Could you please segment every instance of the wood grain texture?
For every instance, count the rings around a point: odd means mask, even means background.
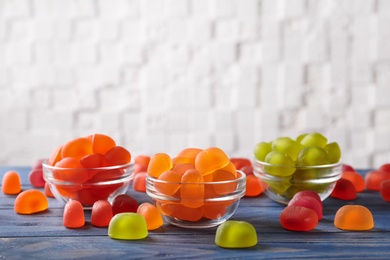
[[[265,259],[300,258],[316,259],[320,258],[335,259],[389,259],[390,253],[390,204],[383,200],[378,192],[366,191],[360,193],[355,201],[343,201],[330,198],[324,201],[324,217],[316,228],[309,232],[293,232],[285,230],[280,225],[279,216],[284,206],[270,200],[265,195],[255,198],[244,198],[232,219],[248,221],[256,228],[259,242],[255,247],[241,250],[225,249],[216,246],[214,242],[216,228],[204,229],[197,230],[180,228],[167,224],[155,231],[151,231],[146,239],[138,241],[125,241],[115,240],[108,237],[106,228],[98,228],[91,225],[90,220],[90,211],[86,211],[86,225],[80,229],[66,229],[62,223],[63,206],[54,199],[49,199],[49,209],[45,212],[33,215],[18,215],[13,210],[13,203],[16,196],[10,196],[0,193],[0,259],[92,259],[141,259],[152,258],[181,259],[185,258],[202,259]],[[372,230],[363,232],[349,232],[340,230],[334,227],[333,222],[334,215],[339,208],[347,204],[358,204],[367,206],[374,214],[375,226]],[[29,168],[25,167],[0,167],[0,177],[9,169],[18,171],[21,175],[24,190],[31,188],[27,179]],[[150,200],[145,193],[134,192],[130,187],[128,194],[136,198],[140,203]]]

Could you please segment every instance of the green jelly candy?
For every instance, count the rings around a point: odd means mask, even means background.
[[[215,239],[215,243],[219,246],[225,248],[246,248],[251,247],[256,245],[258,241],[257,238],[257,234],[255,229],[250,223],[243,221],[237,221],[229,220],[220,225],[217,229]]]
[[[142,215],[136,213],[130,212],[123,213],[119,213],[114,216],[111,220],[109,224],[108,231],[108,236],[114,239],[129,240],[137,240],[142,239],[148,236],[148,232],[147,225],[145,219]]]

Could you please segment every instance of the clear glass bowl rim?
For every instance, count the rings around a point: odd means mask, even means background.
[[[320,165],[306,166],[291,166],[280,164],[273,164],[262,161],[255,159],[254,158],[255,165],[254,165],[255,167],[257,163],[258,164],[265,166],[274,166],[286,168],[303,169],[317,169],[332,168],[342,166],[342,160],[339,160],[337,163]]]

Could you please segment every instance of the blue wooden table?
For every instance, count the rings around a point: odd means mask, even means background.
[[[305,258],[314,259],[323,258],[334,259],[338,258],[361,259],[390,259],[390,204],[383,200],[378,192],[365,191],[360,193],[355,201],[343,201],[330,198],[324,201],[324,216],[317,227],[309,232],[296,232],[288,231],[282,228],[279,221],[279,215],[285,206],[272,201],[264,195],[254,198],[243,198],[238,209],[231,219],[248,221],[256,228],[258,236],[258,243],[255,247],[247,249],[224,249],[215,245],[214,241],[216,228],[197,230],[180,228],[167,224],[155,231],[151,231],[146,239],[137,241],[122,241],[109,238],[107,234],[107,228],[98,228],[91,225],[90,220],[90,212],[86,212],[86,225],[80,229],[68,229],[63,226],[62,221],[63,207],[54,199],[49,199],[49,209],[45,212],[34,215],[19,215],[14,212],[13,205],[16,196],[10,196],[0,193],[0,259],[119,259],[154,259],[158,258],[181,259],[185,258],[204,259],[228,259],[233,258],[258,259]],[[333,222],[336,211],[342,206],[347,204],[360,204],[369,208],[373,214],[375,222],[375,226],[372,230],[363,232],[349,232],[340,230],[334,227]],[[0,178],[8,170],[17,170],[21,176],[24,190],[31,189],[27,176],[30,169],[26,167],[0,167]],[[130,187],[127,193],[134,197],[141,203],[150,200],[145,193],[136,192]],[[365,174],[365,170],[360,173]]]

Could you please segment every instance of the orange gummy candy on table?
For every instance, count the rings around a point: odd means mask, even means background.
[[[196,156],[195,161],[195,166],[198,171],[201,172],[202,175],[206,175],[213,172],[214,171],[222,168],[226,166],[230,163],[230,160],[228,156],[219,148],[215,147],[211,147],[202,151]]]
[[[82,183],[89,179],[90,177],[88,173],[78,159],[76,159],[71,157],[67,157],[62,159],[55,164],[55,167],[62,168],[64,169],[53,169],[53,177],[59,180],[67,181],[72,182],[78,183]]]
[[[137,213],[141,215],[145,218],[148,230],[154,230],[162,226],[164,222],[160,212],[159,211],[155,206],[150,203],[146,202],[138,206]]]
[[[14,211],[19,214],[32,214],[44,211],[48,208],[48,200],[44,193],[43,192],[39,190],[31,189],[32,190],[27,190],[20,193],[16,198],[14,204]]]
[[[150,161],[147,169],[147,173],[151,176],[155,178],[158,178],[163,172],[171,170],[171,169],[173,165],[172,161],[169,155],[164,153],[155,153],[150,159]]]
[[[334,220],[334,225],[338,228],[344,230],[360,231],[369,230],[374,227],[374,220],[372,214],[369,209],[363,206],[359,205],[345,205],[340,208],[336,213]]]
[[[197,148],[186,148],[179,152],[175,158],[173,158],[174,165],[175,164],[187,164],[185,163],[195,164],[195,159],[198,154],[204,150]]]
[[[116,146],[114,147],[105,153],[105,157],[109,164],[110,165],[121,165],[125,164],[130,163],[131,159],[131,153],[125,148],[120,146]]]
[[[79,137],[68,142],[63,145],[61,151],[61,158],[71,157],[78,160],[89,154],[93,154],[92,142],[86,138],[80,137]]]
[[[8,171],[3,175],[2,184],[2,191],[4,194],[13,195],[18,194],[22,191],[22,187],[20,178],[19,174],[15,171]]]
[[[158,178],[159,181],[155,181],[155,189],[161,193],[167,195],[174,195],[179,189],[182,176],[182,174],[180,174],[175,171],[166,171],[161,174]]]
[[[365,187],[369,190],[381,191],[380,190],[380,186],[381,182],[387,179],[390,179],[390,173],[383,171],[369,171],[365,176]]]
[[[93,226],[102,227],[108,227],[111,220],[113,216],[112,206],[111,205],[108,201],[104,200],[98,200],[93,204],[91,212],[91,222]]]
[[[258,196],[262,193],[264,189],[260,181],[256,176],[252,175],[248,175],[247,177],[246,175],[246,189],[245,196],[248,197],[254,197]]]
[[[182,183],[180,188],[180,192],[181,202],[183,206],[191,208],[197,208],[201,207],[204,203],[204,192],[205,192],[203,176],[201,174],[198,170],[188,170],[181,178]]]
[[[350,181],[351,181],[354,186],[356,191],[358,192],[362,192],[364,190],[365,186],[364,178],[358,172],[352,171],[345,171],[343,172],[342,173],[342,178],[346,179]]]
[[[63,223],[65,227],[70,228],[79,228],[83,226],[84,226],[85,222],[84,210],[82,205],[79,201],[75,200],[71,200],[66,203],[66,204],[64,208],[63,219]]]
[[[92,147],[93,149],[93,153],[97,153],[104,154],[116,146],[116,143],[110,136],[102,134],[98,134],[96,133],[91,136]]]

